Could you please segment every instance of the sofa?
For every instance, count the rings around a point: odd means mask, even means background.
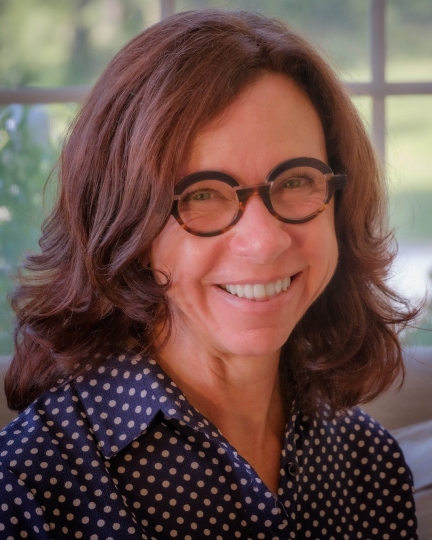
[[[414,479],[416,501],[420,540],[432,540],[432,347],[419,347],[406,350],[404,354],[407,374],[403,385],[399,392],[395,387],[375,401],[365,405],[363,409],[390,431],[398,441],[401,446],[408,464],[412,471]],[[0,357],[0,378],[1,382],[0,399],[0,429],[15,418],[15,414],[7,408],[3,387],[3,378],[10,359],[6,357]]]
[[[420,540],[432,540],[432,347],[418,347],[405,351],[404,355],[407,372],[403,386],[399,391],[392,389],[375,401],[363,407],[369,414],[389,430],[399,443],[413,474]]]

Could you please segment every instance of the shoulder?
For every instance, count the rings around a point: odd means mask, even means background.
[[[131,381],[143,376],[143,365],[123,355],[119,357],[111,357],[98,367],[89,367],[86,373],[75,378],[58,382],[56,386],[40,395],[29,407],[0,432],[0,464],[7,467],[11,462],[15,470],[19,467],[25,470],[36,463],[44,463],[45,458],[52,464],[55,456],[57,461],[76,454],[85,453],[100,447],[99,432],[105,428],[104,423],[115,419],[109,413],[119,413],[121,409],[120,398],[128,391]],[[103,403],[104,409],[98,412],[96,420],[96,410],[98,403]]]
[[[395,438],[382,426],[361,409],[357,407],[330,420],[320,419],[311,419],[305,416],[301,417],[299,424],[297,447],[306,460],[319,462],[325,470],[330,470],[342,477],[353,493],[365,490],[370,491],[379,488],[382,493],[392,495],[399,493],[409,501],[408,506],[412,505],[413,478],[399,445]]]
[[[61,478],[68,477],[73,480],[72,470],[74,466],[69,457],[73,458],[74,453],[71,444],[75,437],[74,433],[79,433],[78,438],[83,441],[89,433],[84,427],[80,404],[70,384],[66,384],[43,394],[13,421],[0,432],[0,483],[4,488],[0,510],[0,529],[6,538],[14,538],[27,537],[45,539],[51,538],[50,527],[47,522],[45,512],[45,504],[41,503],[40,493],[50,494]],[[65,490],[64,483],[61,489]]]
[[[380,469],[390,470],[399,465],[406,466],[405,461],[400,447],[395,438],[381,425],[360,408],[356,407],[343,414],[339,414],[331,420],[319,419],[313,419],[303,416],[300,423],[300,431],[305,434],[308,439],[315,437],[315,444],[319,443],[327,453],[337,453],[338,457],[354,464],[359,464],[365,466],[373,463]]]
[[[331,420],[319,419],[311,419],[305,416],[299,418],[297,447],[300,476],[304,491],[309,499],[319,507],[321,499],[333,499],[338,505],[338,511],[345,519],[344,523],[358,522],[364,530],[374,535],[381,534],[383,538],[393,538],[392,534],[396,531],[401,532],[408,538],[416,538],[416,523],[412,475],[397,441],[387,430],[358,407],[357,407]],[[311,485],[310,478],[315,480]]]
[[[43,510],[37,501],[33,493],[26,485],[25,481],[19,478],[17,474],[0,464],[0,484],[2,487],[2,503],[0,506],[0,528],[1,538],[36,538],[39,540],[47,540],[52,537],[48,534],[50,528],[45,519]]]
[[[310,434],[318,434],[325,438],[330,442],[340,442],[361,448],[381,447],[387,452],[389,445],[399,448],[394,438],[380,423],[375,420],[358,406],[343,413],[337,414],[333,419],[317,418],[311,418],[305,415],[300,415],[300,430]]]
[[[59,435],[59,428],[66,428],[82,424],[82,407],[71,382],[57,386],[44,393],[32,403],[16,418],[0,432],[0,463],[4,463],[11,457],[27,453],[27,458],[36,453],[31,451],[32,446],[51,446],[56,438],[52,435]]]
[[[117,356],[111,356],[98,366],[90,367],[83,375],[63,381],[42,395],[4,429],[0,431],[0,464],[22,475],[46,473],[54,467],[74,468],[79,463],[79,470],[84,470],[94,457],[103,462],[117,453],[145,431],[159,411],[157,398],[152,389],[158,385],[158,371],[151,372],[151,362],[139,356],[122,354]]]
[[[120,364],[117,357],[98,368],[89,370],[84,376],[65,382],[43,394],[0,433],[0,486],[6,486],[0,507],[0,537],[15,538],[23,537],[40,538],[78,538],[74,533],[81,534],[83,538],[90,538],[97,528],[99,534],[115,530],[125,531],[119,538],[133,537],[135,533],[133,518],[128,512],[109,471],[109,457],[112,453],[112,447],[102,443],[115,436],[123,444],[128,445],[142,430],[141,426],[128,427],[128,433],[118,428],[118,418],[123,422],[128,414],[144,415],[130,408],[125,395],[144,403],[145,399],[136,389],[143,379],[145,368],[126,361]]]
[[[388,465],[389,461],[395,463],[404,462],[402,451],[396,439],[378,422],[371,417],[359,407],[357,407],[348,411],[347,414],[335,419],[333,425],[336,433],[349,445],[354,457],[356,453],[363,456],[363,462],[367,456],[371,460],[387,463],[387,468],[392,468]]]
[[[356,497],[360,497],[366,501],[376,501],[378,505],[388,504],[388,508],[393,508],[396,501],[406,514],[411,516],[414,512],[413,491],[413,478],[399,445],[395,438],[381,425],[360,408],[356,407],[330,420],[301,418],[300,431],[303,435],[298,438],[304,454],[309,460],[319,461],[323,468],[343,479],[347,492]]]
[[[14,475],[28,486],[35,492],[42,489],[55,486],[59,473],[63,475],[75,469],[80,458],[85,454],[91,459],[97,452],[96,442],[87,419],[84,409],[72,382],[68,382],[43,394],[13,421],[0,432],[0,466]]]

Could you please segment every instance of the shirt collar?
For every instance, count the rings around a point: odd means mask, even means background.
[[[96,438],[99,449],[106,459],[111,458],[144,433],[159,412],[168,418],[174,418],[182,424],[187,424],[195,431],[202,431],[207,438],[223,438],[220,432],[212,424],[190,405],[178,387],[154,360],[133,355],[121,355],[116,357],[110,357],[100,367],[90,367],[86,373],[75,380],[75,387]]]
[[[137,355],[123,355],[110,357],[99,367],[90,367],[86,373],[75,380],[75,387],[97,441],[98,447],[104,458],[109,459],[113,457],[145,432],[158,414],[163,414],[165,418],[177,420],[181,425],[187,425],[195,431],[200,432],[208,439],[218,440],[222,447],[228,448],[229,444],[219,430],[188,402],[178,387],[154,360]],[[295,446],[294,426],[298,420],[298,411],[293,407],[290,421],[286,428],[283,458],[292,456]]]

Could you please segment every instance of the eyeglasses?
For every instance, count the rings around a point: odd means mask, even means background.
[[[246,204],[251,196],[258,194],[271,214],[277,219],[290,224],[304,223],[313,219],[326,208],[335,191],[346,187],[347,177],[342,174],[335,175],[327,164],[315,158],[299,157],[282,162],[269,173],[264,183],[251,186],[242,186],[232,177],[224,173],[216,171],[201,171],[185,176],[175,187],[172,213],[180,226],[190,233],[198,236],[209,237],[221,234],[229,230],[239,221],[245,210]]]

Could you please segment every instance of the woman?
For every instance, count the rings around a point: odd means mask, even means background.
[[[414,315],[384,282],[391,257],[385,223],[384,188],[371,146],[351,102],[328,66],[307,43],[281,24],[257,15],[208,10],[178,14],[140,34],[116,56],[94,88],[73,127],[61,157],[59,199],[43,230],[40,254],[27,257],[27,271],[12,301],[18,317],[16,351],[6,382],[10,406],[25,412],[2,433],[1,477],[6,489],[0,522],[7,538],[274,538],[417,538],[411,475],[392,436],[355,406],[379,395],[404,370],[397,333]]]

